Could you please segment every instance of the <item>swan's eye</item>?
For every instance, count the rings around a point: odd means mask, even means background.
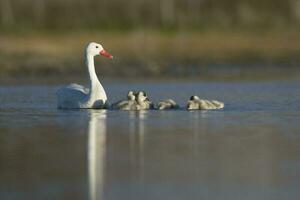
[[[98,46],[95,47],[98,48]]]

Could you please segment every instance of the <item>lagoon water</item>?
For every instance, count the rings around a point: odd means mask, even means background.
[[[216,111],[144,111],[138,112],[91,110],[56,110],[55,92],[59,86],[26,85],[18,86],[0,86],[0,200],[36,199],[109,200],[195,199],[252,200],[300,199],[300,81],[234,82],[201,82],[151,81],[144,83],[119,81],[104,83],[109,99],[113,102],[125,96],[128,89],[142,89],[148,92],[150,99],[156,102],[161,99],[172,97],[183,106],[190,95],[195,94],[208,99],[217,99],[225,102],[226,106],[224,110]]]

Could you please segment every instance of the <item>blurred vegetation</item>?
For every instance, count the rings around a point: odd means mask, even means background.
[[[0,75],[5,76],[75,74],[80,74],[85,71],[82,60],[82,54],[85,44],[90,41],[98,41],[104,44],[105,48],[116,57],[112,62],[101,58],[97,62],[102,75],[109,76],[135,76],[139,75],[148,76],[178,76],[182,77],[203,75],[228,77],[241,76],[249,69],[265,69],[265,73],[276,72],[276,68],[294,68],[287,76],[294,74],[294,69],[299,67],[300,59],[300,0],[129,0],[125,1],[121,0],[0,0]],[[247,70],[233,69],[229,75],[222,70],[223,66],[231,67],[237,65]],[[255,76],[259,76],[262,71],[258,71]],[[283,74],[278,71],[278,76]]]
[[[177,30],[184,29],[203,29],[216,26],[220,27],[230,27],[245,26],[267,28],[267,27],[290,26],[300,23],[300,0],[125,0],[25,0],[0,0],[1,28],[5,30],[12,29],[29,29],[34,28],[57,29],[83,28],[90,29],[113,29],[124,30],[138,28],[173,29]]]

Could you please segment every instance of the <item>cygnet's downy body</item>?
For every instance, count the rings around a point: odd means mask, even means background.
[[[127,100],[122,100],[112,105],[113,110],[114,109],[123,110],[144,110],[153,109],[154,107],[152,102],[150,101],[149,100],[145,92],[143,91],[136,92],[130,91],[129,91],[127,95]]]
[[[198,103],[194,101],[189,100],[187,103],[187,110],[199,110],[199,103]]]
[[[224,107],[224,103],[216,100],[212,100],[211,102],[219,109],[225,108]]]
[[[160,110],[164,110],[177,109],[179,108],[178,104],[173,100],[172,99],[169,99],[159,102],[157,108]]]
[[[144,91],[140,91],[136,93],[136,101],[137,103],[136,110],[144,110],[153,109],[154,107],[153,103],[149,100],[145,92]]]
[[[201,99],[197,96],[193,95],[195,96],[191,96],[190,99],[187,104],[187,109],[190,110],[209,110],[220,109],[224,108],[224,103],[214,100],[210,101],[210,100]]]
[[[136,110],[137,105],[136,98],[136,97],[133,91],[129,91],[127,95],[127,100],[122,100],[112,105],[113,110],[114,109],[125,110]]]

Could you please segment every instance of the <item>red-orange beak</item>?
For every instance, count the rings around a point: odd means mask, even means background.
[[[110,59],[114,58],[113,57],[111,54],[104,50],[102,50],[101,52],[100,50],[100,55],[101,55]]]

